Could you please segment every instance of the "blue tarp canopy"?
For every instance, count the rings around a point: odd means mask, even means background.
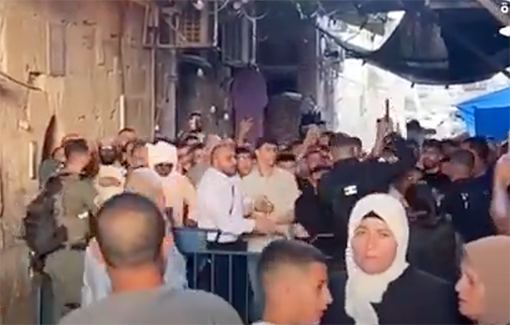
[[[491,137],[498,141],[507,140],[510,127],[510,86],[500,90],[480,96],[457,105],[461,117],[466,124],[469,134],[479,136]]]

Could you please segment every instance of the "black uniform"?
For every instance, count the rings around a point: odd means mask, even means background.
[[[436,277],[409,266],[400,276],[389,284],[381,302],[373,305],[380,325],[397,325],[420,324],[425,325],[438,324],[462,324],[458,312],[458,300],[452,285]],[[355,324],[354,320],[345,312],[345,304],[347,275],[343,273],[333,273],[330,277],[329,285],[333,300],[322,319],[320,324]]]
[[[379,160],[370,160],[361,162],[354,158],[339,161],[334,164],[333,169],[322,177],[318,189],[318,194],[322,203],[331,210],[333,230],[339,254],[343,256],[346,245],[347,237],[347,224],[350,213],[356,202],[361,198],[369,194],[379,192],[388,192],[389,186],[396,178],[414,166],[417,161],[411,149],[406,146],[404,140],[399,138],[394,140],[394,146],[396,155],[399,159],[394,163],[390,163]]]
[[[480,178],[457,180],[452,183],[441,202],[441,211],[446,214],[450,215],[455,231],[461,235],[462,239],[466,242],[472,241],[480,238],[497,234],[490,215],[490,208],[491,194],[489,188],[482,186],[482,182]]]

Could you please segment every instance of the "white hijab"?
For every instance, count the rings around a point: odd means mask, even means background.
[[[348,243],[346,251],[347,279],[346,289],[345,310],[348,315],[355,320],[355,325],[378,325],[379,321],[378,316],[371,303],[380,303],[389,284],[401,276],[406,269],[408,265],[406,258],[409,236],[409,231],[408,222],[405,210],[402,204],[395,198],[387,194],[371,194],[359,200],[353,209],[350,216],[348,228]],[[375,214],[385,221],[392,232],[397,242],[397,249],[395,259],[389,268],[381,274],[376,274],[370,275],[361,270],[354,262],[351,249],[351,241],[354,235],[355,230],[359,225],[364,217],[371,212]]]
[[[160,141],[150,147],[149,148],[149,154],[148,152],[149,160],[149,167],[153,169],[155,165],[165,163],[171,164],[174,166],[174,170],[177,165],[178,161],[178,155],[176,147],[166,142]]]

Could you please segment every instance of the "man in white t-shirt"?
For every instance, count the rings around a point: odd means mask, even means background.
[[[264,310],[262,320],[255,325],[286,325],[290,324],[297,325],[310,325],[319,324],[323,314],[332,300],[328,285],[328,276],[325,256],[316,248],[303,242],[288,240],[277,240],[269,244],[261,253],[258,265],[258,270],[262,283],[264,295]]]

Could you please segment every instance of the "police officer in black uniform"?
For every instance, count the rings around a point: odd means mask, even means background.
[[[339,255],[336,259],[342,261],[347,241],[347,224],[350,213],[357,200],[369,194],[377,192],[387,192],[390,184],[400,175],[415,165],[416,159],[411,148],[406,145],[405,140],[395,134],[388,135],[390,122],[384,118],[377,121],[377,133],[375,146],[373,152],[373,158],[360,162],[357,152],[359,144],[357,139],[335,134],[331,142],[331,151],[334,163],[332,170],[322,177],[318,189],[318,194],[321,201],[330,211],[326,216],[332,218],[331,222]],[[385,148],[391,148],[397,158],[392,161],[385,161],[378,158],[379,154]]]

